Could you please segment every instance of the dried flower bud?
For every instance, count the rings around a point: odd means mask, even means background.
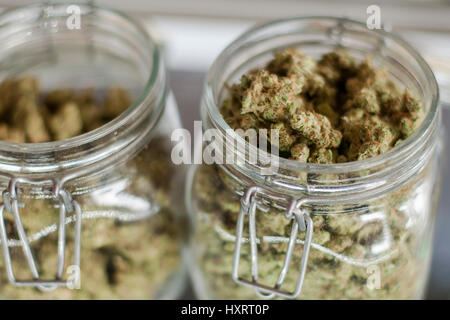
[[[293,133],[292,135],[292,130],[282,122],[281,122],[276,123],[271,125],[271,130],[278,130],[279,142],[278,144],[274,143],[276,144],[274,145],[278,147],[280,151],[289,151],[291,147],[295,142],[297,138]]]
[[[20,143],[24,143],[25,141],[25,135],[23,131],[15,128],[8,127],[8,125],[1,122],[0,127],[0,140],[10,142]]]
[[[55,110],[63,104],[67,102],[72,100],[74,97],[73,91],[68,89],[56,89],[58,90],[53,90],[47,93],[44,98],[44,104],[48,106],[50,110]]]
[[[290,123],[291,127],[302,135],[310,140],[315,144],[320,147],[338,147],[341,141],[341,133],[338,131],[333,129],[329,120],[324,116],[315,112],[305,111],[306,112],[301,112],[292,116]]]
[[[288,115],[293,114],[300,106],[301,108],[302,101],[295,96],[300,93],[302,88],[298,86],[295,82],[288,78],[283,78],[279,79],[276,75],[270,75],[267,71],[263,70],[256,75],[252,77],[252,82],[249,88],[243,93],[242,107],[241,114],[252,113],[265,120],[275,122],[285,119]]]
[[[34,112],[29,112],[24,115],[24,128],[27,138],[29,142],[34,143],[46,142],[50,141],[50,137],[46,128],[44,120],[41,114],[37,111],[32,111]]]
[[[66,139],[94,129],[99,127],[118,115],[130,105],[131,101],[126,90],[119,88],[108,89],[103,105],[96,105],[94,89],[86,89],[79,91],[67,89],[59,89],[44,93],[39,92],[40,88],[38,80],[34,76],[15,79],[4,79],[0,84],[0,120],[2,124],[0,128],[0,139],[6,141],[36,143]],[[236,114],[240,114],[240,110],[236,110]]]
[[[372,89],[367,88],[363,88],[354,96],[353,101],[353,107],[356,108],[360,108],[372,114],[378,114],[380,110],[380,107],[377,98],[376,92]]]
[[[293,145],[290,151],[291,153],[291,159],[301,162],[305,162],[306,163],[308,159],[310,154],[310,150],[308,146],[306,144],[302,143],[298,143],[294,145]]]
[[[68,102],[61,107],[56,114],[52,116],[49,120],[49,127],[52,133],[56,140],[61,140],[69,138],[77,135],[81,133],[82,129],[82,119],[80,111],[77,105],[72,102]]]
[[[104,111],[106,116],[110,118],[114,118],[118,116],[126,110],[131,104],[131,100],[128,94],[128,92],[121,88],[112,88],[107,91],[105,99],[104,106],[105,110]]]
[[[292,48],[276,52],[273,60],[269,62],[265,68],[253,70],[242,77],[240,83],[232,85],[230,89],[230,97],[224,101],[221,112],[231,127],[246,129],[274,128],[280,130],[279,150],[292,159],[302,158],[293,155],[302,150],[290,150],[299,144],[303,144],[312,150],[307,162],[330,163],[360,160],[375,156],[391,149],[398,139],[407,137],[420,125],[424,113],[420,100],[414,97],[408,89],[402,92],[387,77],[387,72],[383,69],[374,67],[371,60],[367,59],[358,64],[345,50],[338,50],[324,55],[318,62],[296,49]]]
[[[407,111],[411,113],[415,113],[419,112],[422,108],[420,101],[412,95],[409,89],[405,89],[405,91],[403,95],[403,103],[404,107]]]
[[[334,159],[334,155],[332,150],[327,148],[317,148],[312,151],[308,161],[312,163],[323,164],[331,164],[335,162]]]

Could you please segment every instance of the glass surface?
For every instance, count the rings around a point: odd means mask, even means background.
[[[300,299],[415,299],[422,298],[430,260],[434,219],[439,191],[439,181],[441,145],[439,141],[440,111],[437,105],[438,97],[437,84],[430,70],[421,57],[403,41],[388,33],[370,31],[361,24],[344,19],[322,18],[301,18],[275,22],[250,30],[225,49],[210,70],[202,102],[202,117],[207,128],[212,127],[225,131],[228,126],[217,111],[224,96],[224,83],[233,83],[245,72],[268,61],[273,51],[287,47],[297,47],[307,54],[316,56],[342,45],[359,60],[369,53],[377,66],[385,66],[391,79],[410,88],[421,97],[427,112],[426,119],[418,131],[399,146],[382,155],[363,161],[329,165],[304,164],[281,158],[279,171],[268,177],[259,172],[260,166],[246,162],[232,165],[198,166],[191,170],[187,187],[187,201],[194,227],[191,259],[193,282],[199,296],[205,298],[250,299],[261,297],[254,290],[237,284],[233,281],[232,272],[237,218],[240,211],[242,194],[252,185],[260,186],[257,196],[256,228],[258,255],[258,282],[270,287],[275,285],[283,265],[292,223],[284,214],[292,199],[305,198],[307,203],[300,208],[311,216],[314,227],[311,249]],[[282,289],[292,292],[298,277],[305,234],[298,232],[293,258]],[[238,274],[252,282],[247,216],[244,221],[244,237]],[[238,152],[238,156],[245,160],[248,154]],[[239,143],[245,143],[242,139],[236,138]]]
[[[107,9],[81,4],[81,29],[70,30],[65,26],[67,4],[54,5],[33,5],[0,14],[0,38],[3,44],[0,50],[0,78],[31,76],[38,78],[44,92],[56,89],[92,89],[96,98],[101,99],[109,88],[119,87],[127,90],[133,98],[133,105],[117,118],[95,130],[67,140],[35,144],[0,143],[0,184],[5,191],[12,178],[17,179],[18,202],[23,204],[20,215],[41,280],[54,280],[57,269],[60,198],[55,200],[56,186],[69,193],[82,209],[81,256],[81,285],[79,289],[59,288],[52,290],[18,287],[9,283],[5,269],[5,260],[0,258],[0,297],[12,299],[131,299],[174,298],[180,294],[185,280],[185,273],[181,265],[181,244],[184,231],[178,194],[183,176],[183,168],[172,164],[170,157],[171,143],[169,132],[180,126],[177,106],[167,87],[164,68],[156,46],[139,25],[120,13]],[[32,275],[17,233],[17,223],[10,212],[4,211],[5,222],[14,273],[16,280],[32,280]],[[66,223],[65,264],[62,280],[70,278],[75,249],[75,212],[67,212]]]

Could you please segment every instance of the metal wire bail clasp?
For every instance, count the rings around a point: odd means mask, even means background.
[[[286,253],[285,259],[276,284],[272,287],[262,284],[258,282],[258,248],[257,250],[258,240],[256,234],[255,218],[257,202],[256,195],[260,188],[256,186],[252,186],[246,190],[241,200],[241,207],[237,221],[235,247],[234,251],[232,277],[235,282],[254,289],[257,294],[264,298],[272,298],[276,296],[292,299],[297,297],[301,291],[306,270],[313,232],[313,223],[308,213],[300,208],[308,200],[304,199],[292,199],[289,204],[285,216],[288,220],[292,220],[292,225]],[[285,279],[290,266],[298,234],[298,230],[306,232],[298,277],[294,291],[292,292],[281,290],[281,287]],[[242,243],[244,242],[242,237],[244,225],[244,218],[248,214],[250,252],[251,256],[251,280],[246,280],[239,276],[239,267]]]
[[[18,202],[17,188],[16,184],[17,180],[11,179],[8,189],[2,192],[3,203],[0,207],[0,236],[4,263],[8,279],[11,284],[20,287],[36,287],[42,290],[52,290],[58,287],[64,286],[69,287],[74,286],[73,282],[62,280],[65,262],[66,230],[66,213],[75,211],[74,257],[73,265],[80,271],[81,230],[82,214],[82,210],[78,202],[72,199],[71,195],[65,190],[60,188],[59,182],[54,182],[54,198],[59,201],[58,243],[57,247],[58,263],[56,272],[56,276],[54,280],[41,280],[26,233],[21,220],[19,208],[24,208],[25,204]],[[32,280],[17,280],[14,274],[9,246],[9,239],[6,231],[4,215],[5,211],[12,214],[21,245],[32,276]]]

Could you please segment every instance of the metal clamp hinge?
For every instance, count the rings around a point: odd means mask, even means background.
[[[307,202],[306,198],[300,199],[292,199],[284,216],[289,220],[293,220],[285,258],[282,268],[274,288],[263,284],[258,281],[258,254],[255,218],[257,203],[256,196],[260,188],[256,186],[252,186],[247,189],[241,200],[241,207],[237,221],[235,247],[233,261],[233,267],[232,274],[233,280],[237,283],[254,289],[257,294],[264,298],[272,298],[276,296],[292,299],[297,297],[301,292],[306,270],[313,232],[313,223],[308,213],[301,209],[301,206]],[[281,288],[288,272],[291,262],[299,230],[306,232],[300,264],[299,273],[294,291],[290,292],[282,290]],[[239,276],[239,267],[243,237],[244,219],[247,214],[248,218],[250,251],[251,259],[251,280],[246,280]]]
[[[4,190],[2,194],[3,202],[0,206],[0,237],[2,244],[2,251],[7,277],[10,283],[19,287],[36,287],[42,290],[51,290],[62,286],[69,287],[74,285],[73,281],[71,282],[62,280],[64,270],[65,260],[66,232],[66,213],[75,211],[76,220],[75,227],[73,264],[79,273],[80,267],[81,235],[82,209],[78,202],[72,199],[70,193],[60,188],[59,184],[55,182],[54,191],[54,198],[59,201],[58,243],[57,248],[58,261],[56,275],[54,280],[41,280],[35,260],[20,216],[20,212],[19,208],[25,208],[24,204],[18,201],[17,188],[16,186],[17,180],[12,179],[7,190]],[[21,245],[29,268],[32,276],[32,280],[17,280],[14,274],[8,242],[9,241],[5,225],[5,211],[12,214]]]

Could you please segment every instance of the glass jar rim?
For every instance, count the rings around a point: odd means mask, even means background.
[[[152,118],[154,121],[150,124],[154,127],[163,109],[164,103],[157,103],[155,108],[149,108],[150,95],[158,95],[158,101],[165,100],[167,92],[165,80],[163,90],[155,85],[161,77],[163,66],[160,50],[150,35],[140,23],[126,14],[118,10],[104,6],[92,3],[69,3],[61,2],[41,3],[37,3],[29,4],[8,9],[0,13],[0,24],[11,16],[35,10],[42,12],[50,7],[51,9],[66,8],[72,5],[80,7],[81,15],[88,14],[93,11],[106,13],[121,21],[123,21],[133,29],[143,42],[140,43],[152,57],[152,66],[143,89],[130,106],[125,111],[115,118],[96,129],[68,139],[48,142],[36,143],[19,143],[0,141],[0,152],[16,153],[22,156],[30,154],[53,152],[68,152],[88,146],[92,143],[105,137],[112,135],[127,124],[142,115],[147,113],[152,109]]]
[[[388,39],[391,39],[409,52],[419,65],[421,70],[430,82],[431,92],[427,113],[422,123],[419,128],[399,145],[385,153],[363,160],[343,163],[327,164],[303,163],[285,158],[280,157],[277,159],[279,168],[322,174],[331,173],[346,173],[354,171],[365,170],[379,166],[396,157],[407,154],[416,148],[422,138],[429,134],[433,124],[439,116],[439,110],[438,106],[439,98],[439,91],[436,79],[430,67],[417,51],[399,36],[381,29],[367,30]],[[359,27],[367,27],[364,23],[354,20],[342,17],[322,16],[305,16],[280,19],[252,27],[226,47],[215,60],[209,71],[205,81],[204,98],[204,105],[208,114],[214,125],[224,130],[233,131],[223,118],[220,112],[220,107],[216,101],[217,93],[212,85],[215,74],[222,72],[219,67],[224,59],[235,50],[246,44],[246,41],[259,32],[284,24],[298,21],[305,22],[309,20],[327,20],[336,22],[336,24],[352,24]],[[258,148],[252,145],[233,132],[233,139],[239,143],[246,146],[240,150],[249,150],[249,152],[261,152]],[[267,158],[271,156],[266,153]]]

